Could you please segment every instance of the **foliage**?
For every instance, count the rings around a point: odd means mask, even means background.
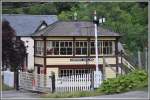
[[[147,87],[148,85],[148,75],[145,71],[141,70],[137,70],[135,71],[134,71],[126,75],[120,76],[116,78],[105,80],[102,84],[97,90],[97,91],[102,92],[106,94],[110,94],[124,92],[135,89]]]
[[[92,91],[78,91],[76,92],[65,92],[61,93],[63,92],[59,93],[57,92],[53,93],[49,93],[45,95],[40,96],[43,98],[71,98],[82,97],[95,96],[101,95],[103,94],[98,92]]]
[[[17,8],[27,4],[21,3],[23,4],[13,4],[13,8],[5,7],[2,9],[4,13],[13,13],[38,14],[57,14],[59,19],[61,20],[70,21],[68,20],[73,20],[73,13],[77,11],[78,17],[77,15],[78,20],[81,20],[92,21],[93,11],[96,10],[98,16],[104,16],[106,17],[106,21],[102,26],[107,28],[115,32],[119,32],[122,37],[120,40],[124,45],[126,43],[125,48],[132,52],[137,50],[138,49],[143,50],[148,44],[148,3],[146,2],[99,2],[100,3],[94,2],[83,2],[73,3],[69,2],[65,3],[61,2],[51,2],[47,3],[28,3],[28,7]]]
[[[122,35],[121,42],[125,44],[126,44],[126,48],[130,50],[130,51],[134,51],[138,49],[143,50],[144,47],[148,47],[147,46],[148,37],[147,39],[148,33],[148,9],[147,4],[141,7],[141,4],[143,3],[106,3],[102,2],[104,3],[79,3],[77,8],[73,7],[72,7],[71,11],[69,11],[61,12],[59,15],[59,19],[62,20],[73,20],[73,13],[76,12],[78,13],[78,20],[86,20],[91,21],[92,19],[92,13],[96,8],[97,14],[98,15],[107,17],[106,18],[106,23],[103,24],[103,27],[107,28],[115,32],[121,33],[119,34]]]
[[[26,49],[24,45],[24,42],[17,38],[16,38],[15,34],[15,30],[12,30],[14,29],[10,26],[8,21],[3,21],[2,24],[2,49],[3,53],[2,51],[2,55],[3,61],[2,59],[3,65],[2,64],[3,68],[9,67],[13,71],[17,70],[18,66],[20,68],[22,65],[24,61],[24,58],[26,53]]]
[[[10,62],[10,58],[12,53],[13,53],[14,49],[13,48],[13,38],[15,38],[15,32],[12,28],[7,21],[4,21],[2,24],[2,38],[3,36],[2,40],[3,46],[2,44],[2,49],[3,53],[2,51],[2,56],[3,60],[2,58],[3,68],[6,66],[9,66]]]
[[[25,13],[30,14],[38,14],[43,15],[56,14],[57,10],[54,6],[54,5],[50,3],[51,4],[39,5],[38,4],[27,8],[24,8]]]

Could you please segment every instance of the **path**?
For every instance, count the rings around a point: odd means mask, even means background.
[[[107,99],[105,98],[110,99],[115,99],[113,98],[120,99],[128,99],[128,100],[132,99],[136,99],[137,100],[137,99],[144,100],[148,100],[148,92],[146,91],[132,91],[124,93],[109,95],[105,95],[90,97],[81,97],[85,99],[89,99],[96,98],[94,99],[98,98],[103,99],[101,98]]]
[[[26,98],[24,99],[31,98],[39,98],[40,96],[36,93],[29,92],[25,91],[20,91],[13,90],[9,91],[2,91],[2,98],[5,98],[3,99],[7,98],[11,98],[15,99],[16,98],[21,98],[19,99],[24,98],[22,99]]]
[[[132,91],[130,92],[122,93],[120,94],[106,95],[97,96],[89,97],[73,98],[69,98],[72,99],[92,99],[90,100],[95,99],[119,99],[117,100],[125,99],[129,99],[127,100],[132,99],[134,99],[139,100],[137,99],[144,100],[148,100],[148,92],[146,91]],[[18,91],[13,90],[9,91],[3,91],[2,94],[2,98],[4,98],[3,100],[5,99],[6,100],[7,98],[12,99],[13,97],[13,99],[17,98],[24,99],[30,98],[28,99],[35,98],[40,98],[40,95],[39,94],[25,91]]]

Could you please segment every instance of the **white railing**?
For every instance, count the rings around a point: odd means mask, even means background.
[[[123,64],[127,66],[127,67],[133,71],[134,70],[136,69],[124,58],[122,58],[122,60]]]
[[[76,91],[84,91],[91,90],[91,75],[89,74],[82,74],[80,75],[74,75],[62,77],[56,77],[55,80],[56,84],[55,82],[56,90],[58,92],[64,92],[71,91],[69,92]]]
[[[94,88],[95,84],[94,79],[95,81],[95,74],[90,73],[86,74],[74,75],[59,77],[61,76],[55,76],[55,79],[54,76],[52,80],[52,76],[50,76],[42,74],[36,74],[24,72],[19,72],[19,85],[20,89],[24,89],[28,90],[44,92],[50,92],[54,91],[59,92],[64,92],[81,91],[86,91],[90,90]],[[99,86],[102,82],[102,77],[101,73],[98,77],[99,79],[99,84],[98,84]],[[55,90],[52,90],[52,88],[55,88]],[[53,79],[53,83],[52,81]],[[53,86],[55,87],[52,87]]]

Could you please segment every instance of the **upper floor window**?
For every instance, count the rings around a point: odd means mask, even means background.
[[[98,41],[98,54],[100,55],[105,54],[103,55],[108,55],[112,54],[112,47],[113,49],[112,45],[112,41]],[[90,52],[93,56],[95,53],[95,42],[93,41],[91,42],[90,43]]]
[[[75,43],[75,54],[78,55],[87,55],[87,42],[85,41],[78,41],[76,42]]]
[[[46,49],[47,55],[72,55],[73,51],[72,52],[73,48],[72,50],[73,46],[72,41],[47,41],[47,44]]]
[[[43,55],[44,49],[44,42],[42,41],[35,41],[35,54],[38,55]]]
[[[104,41],[103,46],[103,54],[112,54],[112,42],[110,41]]]
[[[89,49],[90,55],[95,55],[95,41],[91,41],[90,44],[89,48],[88,46],[88,42],[86,41],[75,41],[75,46],[74,48],[73,46],[73,41],[46,41],[46,54],[49,55],[73,55],[73,47],[74,49],[75,51],[75,55],[87,55],[88,53],[88,47]],[[108,41],[104,40],[106,41],[98,41],[98,54],[100,55],[104,54],[105,55],[111,55],[113,54],[113,50],[114,46],[112,41]],[[35,54],[38,55],[43,55],[44,53],[44,41],[35,41]]]

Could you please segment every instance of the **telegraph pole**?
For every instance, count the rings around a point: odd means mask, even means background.
[[[97,74],[99,70],[98,63],[98,50],[97,41],[98,43],[97,38],[97,29],[98,23],[97,19],[96,10],[94,12],[94,23],[95,37],[95,49],[96,63],[96,72]]]
[[[98,45],[97,44],[98,44],[98,40],[97,40],[97,37],[98,35],[97,35],[97,28],[99,25],[102,24],[103,22],[105,22],[105,18],[102,17],[102,18],[97,18],[97,15],[96,15],[96,10],[94,11],[94,19],[93,19],[93,23],[94,23],[94,30],[95,30],[95,55],[96,56],[95,59],[96,59],[96,73],[95,73],[95,77],[96,79],[95,79],[95,83],[96,85],[95,86],[96,88],[100,85],[100,80],[99,80],[99,77],[101,77],[102,74],[101,74],[101,71],[99,70],[99,66],[98,65],[100,64],[98,63]],[[103,54],[103,51],[102,54]],[[103,59],[104,60],[104,58]],[[104,63],[104,61],[103,62]],[[103,49],[103,48],[102,48]],[[103,64],[104,65],[104,64]],[[104,67],[104,66],[103,67]],[[104,74],[104,73],[103,74]]]

